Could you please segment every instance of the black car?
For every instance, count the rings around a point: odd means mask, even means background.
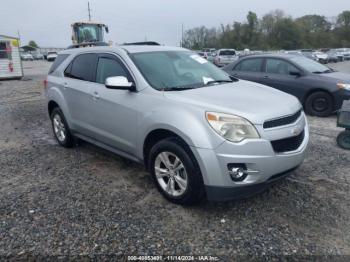
[[[269,55],[255,55],[242,58],[235,62],[223,68],[224,71],[237,78],[256,82],[281,90],[297,97],[303,105],[306,112],[310,115],[323,117],[328,116],[340,108],[343,100],[350,99],[350,74],[338,72],[310,59],[300,56],[284,54],[277,54]]]

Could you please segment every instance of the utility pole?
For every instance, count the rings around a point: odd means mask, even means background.
[[[182,22],[182,34],[181,43],[181,47],[183,47],[184,37],[184,25]]]
[[[89,1],[88,3],[88,11],[89,21],[91,21],[91,11]]]

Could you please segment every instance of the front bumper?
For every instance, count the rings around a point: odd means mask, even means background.
[[[301,165],[306,156],[308,142],[309,140],[309,129],[304,115],[294,124],[285,127],[273,128],[265,132],[261,127],[257,127],[262,139],[246,140],[239,143],[233,143],[226,141],[215,149],[192,148],[201,169],[208,199],[217,201],[233,199],[243,197],[265,189],[269,184],[278,178],[282,178],[290,173],[289,171],[294,169]],[[272,140],[288,137],[291,131],[302,126],[305,133],[303,141],[297,149],[291,152],[277,153],[274,150],[271,143]],[[228,165],[240,165],[242,164],[246,166],[248,173],[247,177],[241,182],[236,182],[231,179]]]
[[[339,90],[334,93],[335,103],[335,110],[339,110],[340,109],[342,105],[344,100],[350,100],[350,91],[348,90]]]
[[[248,198],[264,191],[270,187],[271,185],[284,178],[292,174],[294,170],[298,169],[298,166],[294,168],[273,176],[269,179],[263,183],[255,184],[247,186],[237,187],[233,188],[227,187],[205,186],[205,188],[208,200],[215,201],[223,201],[236,200],[241,199]]]

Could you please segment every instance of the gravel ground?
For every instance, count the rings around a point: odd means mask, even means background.
[[[51,256],[62,255],[78,256],[83,255],[166,255],[213,255],[228,259],[233,256],[267,256],[296,255],[300,256],[315,255],[350,255],[350,152],[337,147],[335,139],[340,129],[336,128],[336,116],[323,119],[309,117],[311,138],[309,154],[304,164],[290,177],[261,194],[250,199],[225,203],[204,202],[195,207],[182,207],[171,204],[162,198],[153,185],[150,177],[141,166],[86,143],[68,150],[57,145],[52,134],[42,91],[42,82],[50,64],[46,62],[24,62],[26,78],[21,81],[0,81],[0,256],[33,255]],[[338,70],[350,72],[350,61],[334,65]]]

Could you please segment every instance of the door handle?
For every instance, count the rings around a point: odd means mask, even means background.
[[[93,100],[95,100],[95,101],[99,99],[100,97],[98,93],[98,92],[95,91],[93,94]]]

